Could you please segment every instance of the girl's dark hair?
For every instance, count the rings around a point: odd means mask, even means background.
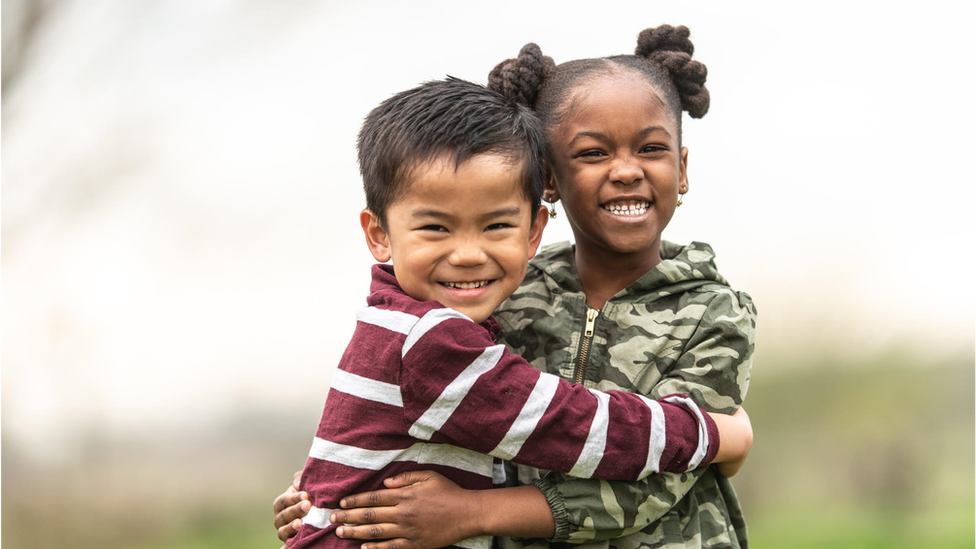
[[[669,112],[676,122],[680,141],[681,111],[686,111],[694,118],[701,118],[707,112],[710,100],[708,91],[704,85],[708,73],[705,65],[692,59],[694,47],[689,38],[690,32],[687,27],[664,25],[646,29],[639,34],[635,55],[621,55],[604,58],[576,60],[556,65],[550,57],[544,55],[536,44],[530,43],[522,48],[517,58],[504,61],[496,66],[489,75],[489,87],[514,100],[534,108],[548,133],[567,115],[564,105],[567,96],[581,84],[593,78],[611,73],[624,67],[643,76],[661,95]]]
[[[522,163],[522,191],[533,207],[533,212],[540,206],[545,177],[544,159],[546,155],[545,136],[536,116],[530,109],[480,85],[449,77],[444,80],[433,81],[395,95],[384,101],[367,115],[358,138],[358,157],[368,208],[377,215],[385,228],[388,208],[407,191],[410,178],[425,165],[447,154],[458,166],[471,157],[482,154],[497,154],[511,159],[513,164]]]

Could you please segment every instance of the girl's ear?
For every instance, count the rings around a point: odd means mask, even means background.
[[[388,236],[379,219],[372,211],[365,209],[360,214],[360,222],[366,238],[367,246],[375,260],[379,262],[386,262],[390,260],[392,256],[391,248]]]
[[[688,149],[687,147],[682,147],[681,152],[680,168],[679,187],[679,193],[684,194],[688,192],[689,188],[689,183],[687,175]]]
[[[543,231],[547,224],[550,218],[548,207],[540,205],[535,215],[534,220],[529,232],[528,260],[534,257],[540,244]]]
[[[559,200],[560,196],[556,184],[555,177],[551,170],[547,170],[547,174],[543,196],[544,201],[553,203]]]

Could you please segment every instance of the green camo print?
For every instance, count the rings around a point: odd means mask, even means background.
[[[662,242],[662,263],[608,301],[596,320],[591,348],[583,373],[583,385],[597,389],[636,392],[655,398],[678,392],[692,396],[704,410],[732,414],[741,404],[748,389],[755,337],[756,311],[749,295],[732,290],[715,268],[713,250],[706,244],[696,242],[684,247]],[[668,547],[747,548],[746,528],[732,484],[711,466],[688,473],[655,475],[637,483],[583,479],[522,467],[510,466],[510,478],[517,476],[519,483],[534,483],[543,490],[552,507],[556,523],[555,541],[498,539],[502,548],[541,549],[571,543],[587,547],[628,549]],[[494,313],[503,330],[499,340],[541,370],[573,381],[587,308],[569,242],[546,247],[531,263],[523,286]]]

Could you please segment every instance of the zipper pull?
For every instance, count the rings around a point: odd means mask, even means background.
[[[595,320],[599,314],[599,310],[592,308],[588,308],[584,335],[588,338],[593,337],[594,331]]]

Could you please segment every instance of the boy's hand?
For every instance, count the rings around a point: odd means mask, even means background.
[[[479,491],[466,490],[437,473],[429,471],[409,471],[384,480],[387,489],[348,496],[339,503],[344,509],[331,514],[331,522],[345,524],[337,529],[339,538],[364,540],[379,539],[387,541],[363,544],[361,549],[429,549],[447,546],[480,534],[473,523],[480,515],[477,495]]]
[[[278,536],[281,541],[285,541],[296,535],[302,524],[300,519],[307,514],[311,506],[307,493],[298,491],[302,471],[298,471],[293,476],[293,483],[286,491],[276,498],[273,504],[273,510],[275,514],[274,523],[278,531]]]
[[[753,442],[753,433],[750,419],[744,408],[740,407],[731,417],[736,432],[735,437],[723,438],[721,444],[731,446],[734,450],[733,455],[729,459],[717,464],[718,469],[721,474],[728,478],[734,476],[742,466],[747,457]]]

